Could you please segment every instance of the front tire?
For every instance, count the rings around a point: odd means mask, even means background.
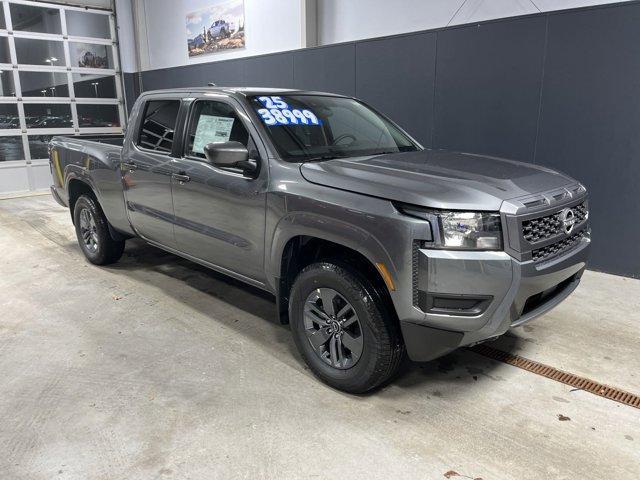
[[[98,265],[105,265],[113,263],[119,260],[124,252],[125,240],[115,240],[111,237],[108,226],[108,222],[98,203],[93,197],[86,195],[81,195],[75,203],[74,212],[74,223],[78,242],[86,258],[92,263]]]
[[[290,295],[289,316],[294,340],[299,351],[312,372],[331,387],[350,393],[365,393],[381,385],[395,375],[404,357],[405,350],[398,324],[392,316],[382,296],[369,281],[354,268],[337,263],[323,262],[313,264],[302,270],[294,282]]]

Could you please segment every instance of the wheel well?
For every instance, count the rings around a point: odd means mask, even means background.
[[[289,240],[284,248],[281,263],[278,297],[278,307],[281,323],[288,323],[288,310],[289,294],[294,281],[300,271],[310,264],[330,260],[339,261],[354,267],[355,271],[359,272],[372,283],[377,292],[385,303],[391,315],[396,316],[388,289],[378,269],[360,252],[340,244],[311,236],[296,236]]]
[[[68,190],[69,192],[69,205],[71,217],[73,222],[74,210],[76,202],[80,196],[84,195],[88,195],[96,199],[95,195],[91,187],[86,183],[80,180],[74,179],[69,182]]]

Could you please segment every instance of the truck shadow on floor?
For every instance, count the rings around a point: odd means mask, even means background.
[[[119,262],[106,268],[136,281],[152,284],[168,296],[228,327],[239,332],[253,343],[270,352],[278,360],[299,371],[308,370],[297,351],[287,325],[282,325],[276,315],[275,300],[273,295],[197,264],[149,245],[138,239],[128,240],[125,253]],[[480,380],[505,381],[502,376],[494,372],[500,364],[464,349],[459,349],[444,357],[425,363],[414,363],[408,360],[403,363],[400,373],[383,391],[394,385],[401,388],[397,392],[428,388],[438,384],[438,388],[427,394],[437,397],[458,391],[462,394]],[[511,345],[514,351],[518,349],[520,343],[515,336]]]

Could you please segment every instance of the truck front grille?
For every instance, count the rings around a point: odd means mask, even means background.
[[[519,261],[543,262],[557,255],[562,254],[590,238],[588,200],[586,189],[581,184],[575,184],[549,191],[505,201],[503,217],[506,235],[505,245],[511,255]],[[571,212],[575,221],[570,225]]]
[[[579,241],[585,236],[585,230],[583,230],[567,237],[557,242],[532,251],[532,258],[534,262],[548,260],[565,252],[576,246]]]
[[[539,241],[548,239],[555,236],[563,233],[563,225],[560,218],[562,210],[549,215],[528,220],[522,221],[522,231],[524,239],[530,243],[535,243]],[[572,208],[574,212],[576,220],[575,226],[581,225],[587,217],[587,208],[586,201]]]

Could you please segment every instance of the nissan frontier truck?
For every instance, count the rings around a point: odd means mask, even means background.
[[[152,245],[274,294],[278,318],[289,325],[301,356],[316,376],[335,388],[356,394],[369,391],[392,379],[406,353],[413,361],[428,361],[459,348],[492,339],[543,314],[564,300],[577,286],[586,267],[590,242],[586,188],[574,179],[545,167],[488,156],[426,149],[391,120],[356,98],[326,93],[282,89],[209,87],[146,92],[136,100],[125,136],[54,137],[49,146],[54,199],[69,209],[81,250],[91,263],[103,265],[118,261],[129,238],[138,237]]]

